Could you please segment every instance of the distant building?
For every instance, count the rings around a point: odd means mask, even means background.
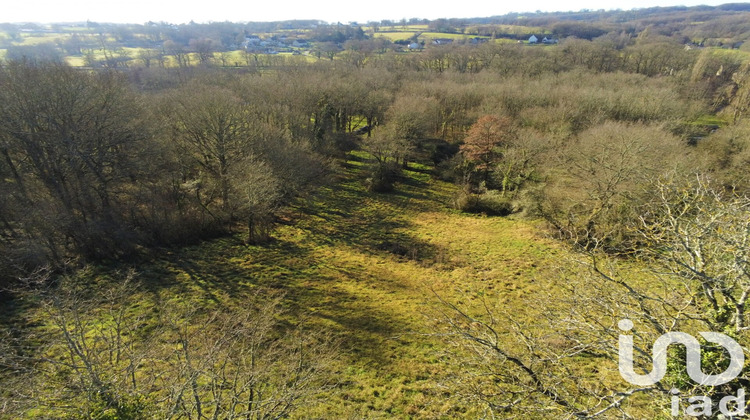
[[[250,49],[255,46],[259,45],[261,41],[259,37],[255,36],[251,36],[253,37],[245,37],[245,39],[242,45],[245,49]]]
[[[408,45],[408,49],[412,50],[421,49],[422,46],[418,43],[417,42],[413,42]]]
[[[534,35],[533,35],[528,39],[529,44],[534,44],[538,43],[538,38]]]

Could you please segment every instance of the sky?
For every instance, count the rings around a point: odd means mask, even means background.
[[[483,17],[506,14],[511,12],[556,11],[576,11],[584,9],[627,9],[677,5],[692,6],[704,4],[715,5],[732,2],[728,0],[612,0],[605,3],[600,0],[569,0],[563,1],[541,0],[532,2],[495,0],[451,1],[446,2],[397,0],[364,1],[340,0],[109,0],[6,0],[7,4],[0,6],[0,22],[24,22],[53,23],[93,21],[103,23],[144,23],[150,21],[176,23],[222,21],[272,21],[296,19],[314,19],[335,23],[378,21],[385,19],[399,20],[403,18],[452,18]]]

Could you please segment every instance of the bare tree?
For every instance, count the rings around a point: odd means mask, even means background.
[[[367,139],[363,144],[363,148],[372,156],[375,161],[371,171],[371,175],[366,181],[370,190],[380,192],[385,192],[392,191],[395,183],[401,172],[401,166],[405,164],[408,156],[412,150],[412,146],[406,139],[400,138],[394,134],[391,126],[383,126],[379,130],[373,137]]]
[[[199,60],[199,65],[211,65],[214,58],[214,51],[216,50],[216,46],[214,41],[210,39],[206,38],[201,38],[199,39],[194,39],[190,40],[189,45],[191,49],[197,53]]]
[[[84,280],[96,278],[89,272],[49,282],[49,272],[40,272],[16,291],[38,302],[45,324],[42,333],[0,330],[0,337],[7,338],[0,345],[0,368],[3,372],[0,413],[18,417],[30,412],[47,417],[99,418],[104,415],[132,419],[155,415],[161,418],[266,419],[287,417],[301,407],[312,404],[320,393],[330,389],[334,377],[327,372],[336,354],[335,344],[328,335],[307,330],[300,320],[292,325],[281,321],[283,295],[261,292],[245,301],[242,308],[211,308],[184,302],[163,304],[156,308],[144,304],[131,271],[110,284],[98,284],[98,289]]]
[[[163,48],[166,54],[173,56],[177,63],[180,68],[189,67],[190,63],[190,56],[184,46],[177,43],[171,40],[168,40],[163,43]]]
[[[98,415],[110,410],[131,419],[147,407],[142,390],[150,388],[149,378],[138,375],[139,366],[153,355],[150,336],[138,332],[145,322],[143,313],[133,313],[131,298],[137,287],[132,272],[124,274],[117,282],[98,292],[89,291],[78,276],[66,276],[50,282],[51,272],[43,268],[26,279],[13,292],[18,296],[23,296],[38,302],[38,309],[46,324],[46,330],[40,335],[27,331],[15,331],[8,342],[3,364],[16,372],[12,377],[18,380],[12,400],[17,401],[16,414],[32,408],[51,414],[79,416]],[[79,276],[84,277],[91,274],[83,271]],[[98,317],[92,317],[92,312],[98,312]]]
[[[728,334],[743,346],[747,346],[747,299],[750,294],[748,263],[750,259],[750,199],[715,190],[705,178],[698,177],[688,184],[674,179],[661,179],[651,185],[656,192],[654,200],[640,207],[642,217],[632,227],[642,239],[638,258],[630,267],[608,256],[595,246],[577,256],[576,263],[562,267],[554,274],[560,277],[555,293],[545,298],[536,297],[534,309],[510,312],[501,305],[483,299],[484,305],[477,307],[456,304],[440,298],[439,322],[462,370],[450,384],[455,393],[481,403],[492,416],[525,418],[531,415],[547,418],[651,418],[671,409],[677,388],[682,408],[691,404],[689,397],[696,394],[714,398],[714,403],[724,396],[735,395],[747,378],[742,376],[721,386],[706,386],[690,381],[684,370],[684,351],[674,347],[670,350],[668,371],[664,379],[651,386],[630,385],[618,375],[618,337],[621,333],[618,322],[623,319],[632,320],[637,327],[627,333],[633,336],[636,370],[650,372],[655,357],[651,349],[658,336],[671,331],[689,332],[712,331]],[[724,371],[729,361],[723,348],[702,345],[702,370],[714,373]]]
[[[608,122],[581,133],[577,139],[568,143],[563,153],[552,159],[565,176],[551,176],[539,204],[539,209],[544,218],[550,222],[561,236],[582,247],[605,246],[626,251],[631,244],[623,226],[638,215],[633,211],[640,196],[649,193],[645,187],[650,180],[662,173],[680,168],[683,161],[680,150],[681,145],[678,139],[656,126]]]
[[[274,176],[272,168],[265,162],[250,158],[238,164],[233,174],[233,191],[237,196],[235,200],[238,206],[237,212],[247,221],[247,227],[248,231],[247,242],[252,243],[264,242],[269,239],[275,213],[282,200],[282,190],[279,179]]]
[[[323,372],[333,360],[327,338],[298,330],[291,331],[283,341],[276,330],[280,313],[281,297],[260,300],[257,306],[237,311],[210,311],[206,317],[194,311],[177,308],[176,312],[169,310],[165,312],[163,324],[167,325],[167,339],[174,343],[174,352],[164,360],[172,369],[172,376],[163,376],[158,386],[167,392],[166,399],[162,405],[163,418],[184,418],[263,419],[284,418],[299,408],[313,403],[318,393],[329,388],[333,384]]]
[[[705,177],[697,176],[692,182],[682,185],[672,182],[658,182],[654,187],[656,198],[642,212],[639,232],[646,245],[644,251],[648,261],[657,266],[659,271],[667,274],[683,284],[695,285],[691,300],[695,301],[695,313],[686,312],[683,316],[699,319],[713,330],[720,331],[732,330],[736,335],[748,330],[747,302],[750,297],[750,198],[719,190]]]
[[[130,242],[124,217],[128,194],[123,186],[137,177],[139,157],[147,134],[144,126],[138,124],[140,114],[136,100],[128,90],[123,79],[114,73],[85,73],[60,65],[34,65],[24,62],[12,62],[0,69],[0,152],[4,169],[11,176],[12,196],[26,209],[12,216],[29,237],[38,238],[37,244],[44,244],[53,260],[62,261],[60,254],[70,250],[89,256],[113,256],[127,250]]]
[[[212,203],[218,201],[219,208],[226,212],[231,212],[230,190],[231,186],[230,171],[235,164],[249,155],[251,138],[250,123],[247,117],[246,110],[237,96],[225,89],[202,86],[196,86],[185,89],[170,100],[172,107],[169,117],[179,152],[185,161],[187,174],[190,178],[197,177],[200,184],[196,192],[204,206],[208,208]]]

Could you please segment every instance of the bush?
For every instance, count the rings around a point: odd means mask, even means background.
[[[366,179],[365,184],[368,190],[372,192],[392,192],[395,184],[401,172],[401,166],[394,161],[388,161],[390,162],[380,163],[373,166],[371,176]]]
[[[434,165],[438,165],[443,162],[451,160],[459,152],[459,146],[440,139],[436,139],[426,143],[424,148],[430,153],[430,158]]]
[[[457,209],[470,213],[483,213],[489,215],[505,216],[515,212],[515,207],[511,199],[502,195],[497,191],[491,190],[482,194],[467,193],[469,192],[461,191],[455,200],[454,204]]]
[[[441,162],[435,166],[434,172],[436,177],[441,180],[446,182],[461,183],[465,177],[466,173],[468,172],[467,165],[464,164],[463,157],[460,155],[456,155],[449,159]]]

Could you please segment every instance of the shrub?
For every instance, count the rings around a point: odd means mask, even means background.
[[[471,213],[483,213],[489,215],[505,216],[516,212],[515,207],[512,201],[509,197],[504,196],[498,191],[491,190],[481,194],[476,194],[463,191],[459,193],[454,203],[455,207],[460,210]]]
[[[392,192],[395,184],[401,172],[401,167],[396,161],[389,161],[373,165],[371,176],[366,179],[365,184],[368,190],[372,192]]]

